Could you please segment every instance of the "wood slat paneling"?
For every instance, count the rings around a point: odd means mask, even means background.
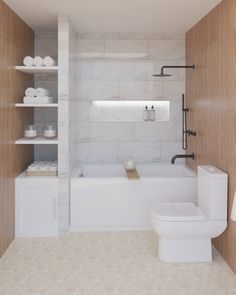
[[[214,240],[214,244],[231,267],[236,273],[236,224],[230,220],[230,216],[233,198],[236,187],[236,0],[223,0],[220,4],[187,33],[186,38],[186,52],[187,64],[196,64],[196,71],[187,71],[186,80],[186,91],[187,103],[190,108],[189,119],[189,128],[197,131],[197,138],[189,138],[189,145],[188,152],[195,152],[196,156],[196,161],[188,160],[187,164],[196,171],[197,165],[206,164],[211,164],[221,169],[229,174],[228,217],[228,228],[222,235]]]
[[[14,104],[22,101],[25,88],[33,84],[33,77],[29,75],[18,72],[13,67],[22,63],[24,55],[33,55],[34,51],[34,32],[1,0],[0,1],[0,257],[14,238],[15,228],[15,205],[14,178],[25,169],[28,164],[33,160],[33,147],[29,146],[14,145],[14,141],[22,136],[25,123],[33,123],[33,109],[15,109]]]

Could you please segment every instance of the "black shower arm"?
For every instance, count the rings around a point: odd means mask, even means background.
[[[171,65],[167,66],[165,65],[161,67],[161,74],[164,74],[164,69],[171,68],[190,68],[195,69],[195,65],[188,66],[184,66],[172,65],[174,66]]]

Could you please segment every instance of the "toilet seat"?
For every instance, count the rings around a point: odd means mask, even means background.
[[[163,221],[172,222],[177,222],[196,221],[204,221],[207,219],[206,217],[199,207],[195,206],[195,204],[193,203],[157,203],[151,211],[151,215],[154,219],[158,219]]]

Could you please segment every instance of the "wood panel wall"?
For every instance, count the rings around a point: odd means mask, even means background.
[[[24,55],[33,55],[34,51],[34,32],[1,0],[0,1],[0,257],[14,238],[15,229],[14,224],[15,209],[14,202],[15,198],[14,189],[14,178],[26,168],[27,164],[33,160],[33,147],[29,146],[22,146],[13,144],[15,140],[22,137],[25,124],[33,122],[33,109],[16,109],[13,105],[17,102],[22,102],[25,88],[33,84],[33,80],[32,76],[18,72],[14,68],[15,65],[21,65]]]
[[[186,91],[187,103],[190,110],[188,117],[190,129],[196,130],[197,134],[196,138],[189,138],[189,145],[188,152],[194,152],[196,155],[196,161],[188,160],[187,164],[196,171],[198,164],[211,164],[221,169],[229,174],[228,211],[228,228],[222,235],[214,240],[214,244],[219,251],[230,266],[236,273],[236,223],[230,220],[230,216],[233,198],[236,187],[236,0],[224,0],[186,34],[186,51],[187,65],[196,64],[196,70],[192,71],[187,71],[186,80]]]

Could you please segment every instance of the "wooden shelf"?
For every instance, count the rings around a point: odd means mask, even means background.
[[[44,73],[46,74],[57,73],[58,71],[58,66],[47,67],[45,66],[40,67],[32,66],[28,67],[24,66],[16,66],[15,69],[22,72],[30,74]]]
[[[21,103],[17,103],[16,102],[15,107],[58,107],[58,103],[54,103],[42,104],[29,104]]]
[[[15,144],[42,144],[47,145],[54,144],[58,144],[58,140],[57,138],[51,139],[47,139],[43,137],[37,137],[33,139],[29,139],[24,137],[15,141]]]

